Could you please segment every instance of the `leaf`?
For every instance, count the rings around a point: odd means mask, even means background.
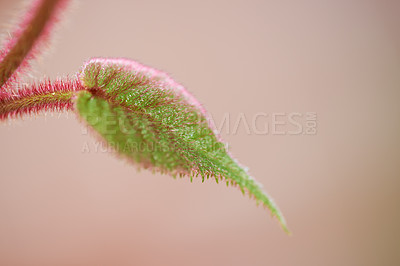
[[[277,217],[283,229],[288,232],[284,218],[272,199],[263,191],[261,187],[230,155],[216,133],[205,111],[193,97],[181,86],[164,73],[142,65],[136,62],[124,59],[105,59],[99,58],[91,60],[85,64],[79,76],[85,91],[79,92],[76,102],[76,108],[79,115],[111,146],[121,155],[133,161],[139,166],[175,176],[187,176],[191,178],[199,176],[203,179],[211,177],[239,187],[243,193],[247,192],[252,197],[270,209],[272,215]]]

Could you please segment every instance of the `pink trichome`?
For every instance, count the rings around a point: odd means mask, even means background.
[[[62,80],[61,79],[54,81],[46,80],[40,83],[27,86],[25,88],[18,90],[11,90],[7,89],[0,93],[0,120],[17,117],[23,115],[37,113],[41,111],[54,111],[71,110],[73,107],[73,99],[74,93],[84,89],[79,80],[78,79],[72,80]]]

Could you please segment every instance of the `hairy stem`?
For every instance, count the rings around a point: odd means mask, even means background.
[[[47,81],[16,91],[0,94],[0,120],[20,116],[24,114],[36,113],[45,110],[53,111],[68,110],[72,108],[73,104],[72,100],[76,92],[84,89],[79,80],[69,81],[63,81],[59,80],[54,82]]]
[[[64,7],[67,1],[65,0],[36,0],[26,15],[25,18],[18,28],[14,31],[11,38],[0,53],[0,87],[4,87],[9,80],[13,78],[13,76],[20,67],[28,66],[27,60],[32,59],[35,55],[35,47],[38,43],[47,39],[51,27],[54,23],[56,19],[56,13]]]

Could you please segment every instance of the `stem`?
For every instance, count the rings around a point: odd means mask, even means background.
[[[37,48],[37,44],[47,40],[52,27],[56,19],[56,15],[58,11],[64,8],[67,1],[65,0],[37,0],[28,11],[19,27],[13,32],[12,37],[5,46],[0,53],[0,87],[5,87],[9,81],[15,80],[16,71],[29,65],[27,60],[34,59]]]
[[[71,110],[73,107],[73,99],[77,92],[84,89],[79,80],[67,81],[58,80],[54,82],[47,80],[36,85],[32,85],[23,89],[0,94],[0,120],[4,120],[26,114],[37,113],[44,110],[56,111],[67,110]]]

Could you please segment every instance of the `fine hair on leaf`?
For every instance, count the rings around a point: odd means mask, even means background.
[[[278,221],[285,232],[289,233],[284,217],[274,201],[263,188],[227,150],[226,145],[216,131],[210,117],[200,103],[180,84],[163,72],[130,59],[120,58],[93,58],[84,63],[81,69],[67,78],[47,79],[31,84],[23,84],[19,79],[18,73],[23,74],[24,70],[40,51],[42,44],[48,39],[59,14],[67,6],[68,0],[35,0],[23,20],[0,51],[0,120],[4,121],[47,111],[59,112],[67,110],[76,113],[78,119],[89,125],[94,132],[121,157],[125,158],[139,167],[176,177],[201,178],[202,181],[212,178],[218,183],[222,181],[227,185],[237,187],[241,192],[267,208]]]

